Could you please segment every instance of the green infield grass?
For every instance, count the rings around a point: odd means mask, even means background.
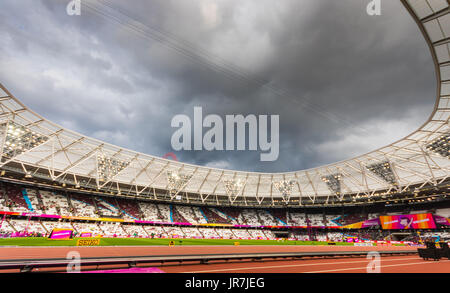
[[[177,246],[184,245],[233,245],[237,242],[241,245],[328,245],[328,242],[318,241],[299,241],[287,240],[283,241],[271,240],[253,240],[231,239],[184,239],[178,238],[174,239],[144,238],[100,238],[100,246],[150,246],[154,245],[165,246],[169,246],[170,242]],[[24,238],[6,238],[0,239],[0,246],[76,246],[79,238],[75,238],[68,240],[52,240],[42,237],[28,237]],[[353,246],[353,243],[336,242],[336,245],[346,245]],[[96,238],[81,238],[84,239],[98,239]]]

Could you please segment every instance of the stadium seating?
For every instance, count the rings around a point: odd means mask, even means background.
[[[148,235],[143,228],[143,226],[139,225],[122,225],[122,227],[126,234],[126,237],[133,237],[138,238],[147,237]]]
[[[117,222],[118,223],[102,223],[99,226],[103,233],[103,236],[106,237],[126,237],[128,234],[122,227],[121,223]]]
[[[310,238],[306,231],[294,231],[292,234],[291,239],[295,240],[304,241],[309,241],[310,239]]]
[[[421,235],[421,238],[424,239],[433,239],[433,241],[443,241],[450,242],[450,232],[442,231],[435,231],[433,232],[426,232]]]
[[[273,240],[277,238],[274,233],[270,230],[262,230],[262,231],[266,237],[268,239]]]
[[[161,204],[156,204],[156,211],[158,215],[159,220],[157,221],[162,222],[171,222],[171,217],[170,219],[171,212],[170,214],[170,209],[169,205]]]
[[[263,232],[262,230],[256,229],[248,229],[247,231],[250,236],[251,239],[267,239],[267,237]]]
[[[198,228],[198,229],[205,239],[217,239],[221,237],[219,235],[214,228]]]
[[[288,222],[288,225],[293,226],[305,226],[307,225],[306,220],[306,215],[302,213],[292,212],[290,213],[289,213],[287,218]]]
[[[230,224],[231,222],[231,220],[229,218],[225,217],[225,215],[212,208],[200,207],[199,210],[201,210],[207,219],[207,222],[210,223],[215,223]]]
[[[240,214],[238,218],[239,222],[239,224],[244,225],[258,226],[262,226],[263,225],[259,220],[259,215],[257,214],[257,210],[249,209],[243,209]]]
[[[172,238],[184,238],[185,236],[182,229],[178,227],[168,226],[164,226],[166,227],[162,227],[163,230],[167,236],[167,237]]]
[[[199,207],[191,207],[193,212],[195,216],[194,218],[197,222],[195,223],[204,224],[208,223],[207,219],[206,219],[201,210]]]
[[[0,230],[0,234],[2,235],[9,234],[13,234],[11,233],[17,232],[16,231],[12,225],[11,226],[8,220],[4,220],[1,225]]]
[[[26,202],[22,194],[21,188],[15,185],[6,185],[5,187],[6,195],[9,200],[10,206],[9,204],[11,212],[12,211],[21,212],[30,212],[30,211]]]
[[[250,239],[251,237],[247,230],[241,229],[233,229],[231,230],[235,237],[233,238],[238,239]]]
[[[336,226],[336,222],[341,225],[378,217],[380,213],[375,211],[370,213],[342,211],[343,217],[338,212],[327,214],[325,210],[321,210],[305,213],[299,208],[291,210],[285,209],[266,209],[227,207],[201,207],[185,205],[153,203],[134,199],[92,196],[81,193],[62,194],[46,189],[24,188],[19,185],[8,183],[2,183],[0,187],[0,211],[6,211],[43,213],[53,215],[99,218],[103,216],[118,217],[131,220],[141,219],[146,221],[161,222],[187,222],[194,224],[218,223],[235,225],[268,226],[282,226],[286,224],[294,226],[309,226],[301,231],[295,231],[286,237],[299,240],[343,241],[344,237],[343,233],[338,231],[326,231],[314,227],[329,226]],[[233,228],[180,226],[176,227],[168,225],[158,226],[111,222],[93,222],[87,223],[80,220],[44,220],[34,217],[30,220],[13,216],[5,216],[0,227],[0,235],[7,235],[26,231],[32,233],[48,234],[55,228],[62,228],[73,227],[77,233],[89,232],[106,237],[173,237],[196,238],[253,239],[276,239],[274,232],[268,229],[243,229]],[[362,239],[379,240],[384,240],[388,233],[378,229],[346,233],[346,235]],[[431,231],[422,233],[421,238],[450,241],[450,233],[444,230]],[[419,235],[412,233],[404,239],[415,242],[419,241]],[[435,211],[444,216],[449,214],[450,209],[444,207]],[[415,212],[431,212],[423,209]],[[393,215],[396,211],[390,211]]]
[[[188,223],[188,220],[177,210],[182,207],[180,205],[177,209],[177,207],[173,205],[171,205],[169,206],[171,217],[172,222],[177,223]]]
[[[212,209],[215,210],[220,214],[226,215],[231,221],[231,224],[243,224],[241,220],[240,222],[238,219],[239,218],[242,211],[241,209],[229,208],[225,207],[221,207],[220,208],[216,208]]]
[[[123,217],[126,219],[140,219],[141,217],[141,212],[139,206],[137,202],[133,200],[128,200],[120,198],[116,199],[118,206],[118,207],[122,212],[123,210]]]
[[[140,209],[142,212],[142,220],[148,221],[159,222],[169,222],[169,217],[165,218],[159,215],[158,212],[157,205],[152,203],[144,202],[139,202],[138,204]]]
[[[50,233],[53,229],[57,228],[74,229],[70,222],[56,221],[44,221],[46,222],[41,222],[47,232]]]
[[[45,210],[41,203],[42,201],[39,195],[35,189],[25,188],[24,188],[22,192],[25,193],[28,198],[29,201],[29,205],[30,203],[33,210],[31,210],[35,213],[43,214],[47,212]]]
[[[66,196],[54,193],[48,191],[44,191],[40,190],[39,193],[41,197],[44,207],[46,214],[54,215],[71,216],[72,214],[70,211],[70,207],[68,202]]]
[[[21,220],[15,219],[13,220],[9,220],[10,225],[14,227],[14,229],[18,232],[37,233],[46,234],[47,232],[44,227],[39,221],[35,221]]]
[[[184,227],[180,230],[182,230],[185,238],[189,238],[200,239],[204,238],[203,234],[196,228],[192,227]]]
[[[73,209],[73,213],[75,216],[86,217],[98,218],[99,216],[96,209],[95,203],[89,198],[85,196],[83,196],[72,194],[70,199],[72,204]]]
[[[284,209],[275,209],[268,211],[277,219],[278,225],[282,226],[287,224],[287,216],[288,212]]]
[[[369,213],[367,218],[370,219],[378,218],[380,215],[377,213]]]
[[[310,222],[310,226],[318,227],[321,226],[325,226],[323,216],[322,214],[310,214],[306,215],[307,218]]]
[[[330,227],[335,226],[339,226],[336,222],[332,221],[338,218],[340,216],[336,215],[325,215],[325,226]]]
[[[338,219],[337,222],[343,226],[349,225],[355,223],[363,221],[368,220],[368,215],[360,214],[347,214]]]
[[[105,198],[95,198],[95,206],[97,207],[99,215],[102,217],[108,216],[119,217],[121,213],[114,202],[114,200]]]
[[[104,233],[97,223],[77,223],[79,222],[71,224],[77,233],[79,235],[84,232],[89,232],[93,234],[92,236],[104,235]]]
[[[328,240],[331,241],[335,242],[339,242],[343,240],[343,234],[340,232],[328,232]]]
[[[150,237],[157,238],[167,238],[168,236],[162,227],[158,226],[150,226],[144,225],[143,228],[148,236]]]
[[[225,239],[232,239],[236,238],[236,237],[232,231],[231,229],[223,228],[219,229],[215,229],[216,233],[218,234],[220,238]]]
[[[328,237],[327,233],[317,233],[316,236],[316,240],[319,241],[328,241]]]
[[[174,222],[183,222],[196,223],[200,223],[200,219],[195,215],[191,207],[187,206],[176,206],[175,208],[177,211],[181,216],[181,217],[180,221],[174,219]]]
[[[5,211],[10,211],[9,206],[6,195],[3,191],[4,190],[0,190],[0,210]]]
[[[265,226],[279,226],[284,225],[276,219],[269,211],[265,210],[257,210],[257,211],[261,224]]]
[[[163,227],[155,226],[150,226],[144,225],[146,226],[142,226],[142,228],[147,236],[151,238],[167,238],[167,235],[162,228]]]

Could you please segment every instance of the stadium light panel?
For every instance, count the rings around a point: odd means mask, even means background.
[[[289,201],[292,191],[293,185],[294,187],[295,181],[293,180],[282,180],[273,183],[276,189],[280,192],[282,196],[284,201],[287,202]]]
[[[108,181],[112,179],[119,173],[127,167],[130,163],[131,162],[116,159],[109,157],[104,156],[106,155],[100,154],[97,157],[98,175],[99,181],[102,182]]]
[[[337,195],[341,194],[341,181],[342,175],[339,173],[335,173],[337,174],[326,175],[328,176],[323,176],[322,179],[326,184],[331,191]]]
[[[177,194],[188,182],[192,177],[193,175],[188,174],[190,175],[181,174],[177,172],[173,171],[169,171],[165,174],[167,174],[168,188],[170,195],[173,196]]]
[[[226,180],[224,181],[225,189],[226,192],[228,197],[229,197],[231,202],[233,202],[237,197],[241,191],[244,185],[244,183],[242,180],[238,179],[236,180]]]
[[[426,146],[427,150],[438,154],[446,158],[450,158],[450,133],[447,134],[443,135],[442,135]]]
[[[17,123],[10,121],[10,122],[3,124],[3,128],[6,133],[5,139],[3,147],[3,159],[11,159],[47,141],[48,137],[40,135],[37,133]]]
[[[397,180],[393,171],[391,165],[389,161],[384,161],[382,162],[373,164],[366,166],[367,169],[376,175],[380,178],[392,185],[396,186],[398,185]]]

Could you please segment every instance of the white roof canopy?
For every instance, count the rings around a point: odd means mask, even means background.
[[[265,199],[277,200],[287,202],[293,198],[308,198],[314,201],[317,197],[340,198],[345,195],[360,196],[371,196],[380,191],[405,190],[414,185],[439,184],[450,175],[449,140],[450,86],[450,19],[449,0],[401,0],[417,22],[429,46],[435,64],[437,81],[437,97],[435,107],[425,124],[410,135],[387,146],[358,157],[328,165],[301,171],[281,173],[262,173],[225,170],[181,163],[132,151],[81,135],[47,120],[26,107],[2,86],[0,92],[0,130],[2,134],[0,139],[2,156],[1,168],[13,164],[22,166],[26,170],[32,168],[46,174],[55,181],[65,180],[74,184],[80,184],[81,179],[96,185],[98,189],[152,197],[156,190],[169,190],[171,200],[182,194],[197,194],[201,201],[218,196],[228,197],[231,203],[237,199],[260,203]]]

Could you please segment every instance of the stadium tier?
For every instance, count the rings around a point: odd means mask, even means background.
[[[164,238],[221,239],[286,239],[312,241],[329,241],[334,242],[358,239],[367,241],[380,240],[407,239],[411,241],[418,241],[422,230],[422,237],[434,237],[448,239],[450,224],[450,201],[428,201],[410,205],[375,205],[347,207],[297,208],[263,208],[221,207],[153,203],[134,198],[110,196],[101,196],[63,191],[52,191],[4,181],[0,181],[0,233],[1,237],[22,236],[48,236],[54,228],[73,229],[78,236],[87,233],[92,236],[115,237]],[[421,226],[386,226],[395,222],[402,223],[404,217],[423,224]]]

